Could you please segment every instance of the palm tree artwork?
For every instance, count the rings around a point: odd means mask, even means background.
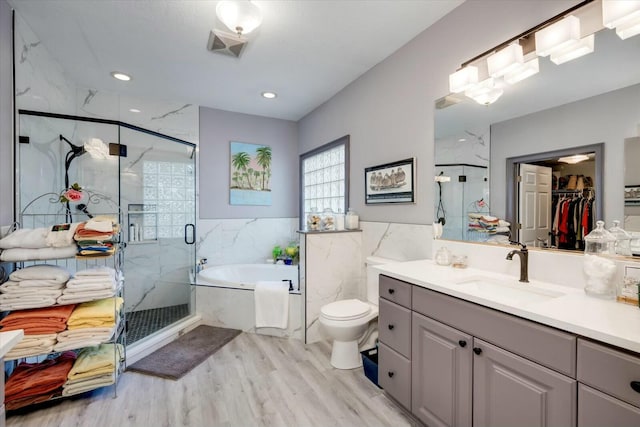
[[[272,155],[271,147],[263,145],[232,141],[230,147],[230,205],[271,205],[271,195],[270,180],[272,173],[271,167]]]

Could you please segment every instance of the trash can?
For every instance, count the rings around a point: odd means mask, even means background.
[[[371,349],[365,350],[361,352],[362,359],[364,372],[366,377],[377,386],[381,388],[378,383],[378,351],[377,347]]]

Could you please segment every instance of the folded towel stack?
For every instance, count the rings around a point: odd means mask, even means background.
[[[14,231],[0,240],[0,261],[13,262],[31,260],[37,260],[58,259],[71,257],[75,255],[77,249],[73,237],[79,223],[70,223],[66,224],[60,224],[49,227],[30,229],[19,229]]]
[[[22,340],[11,350],[5,356],[5,360],[9,360],[49,353],[53,350],[57,340],[57,333],[65,330],[68,319],[76,305],[66,305],[35,309],[22,310],[9,313],[5,318],[0,321],[0,326],[3,332],[12,330],[23,329],[25,334]]]
[[[117,321],[124,302],[122,298],[114,297],[85,303],[78,305],[70,316],[67,322],[67,330],[57,334],[57,342],[53,348],[56,351],[62,351],[80,348],[80,347],[95,346],[108,341],[114,334],[118,325]]]
[[[111,218],[95,218],[79,225],[76,230],[74,238],[78,246],[78,256],[87,257],[96,257],[112,255],[115,251],[114,242],[114,236],[118,231],[119,226],[112,221]]]
[[[115,351],[119,356],[117,358],[118,362],[122,361],[124,353],[123,345],[119,344],[102,344],[95,347],[88,347],[83,349],[78,355],[78,357],[72,368],[67,375],[67,380],[63,387],[62,395],[67,396],[80,393],[100,387],[111,385],[115,382],[117,370],[116,361],[114,358]]]
[[[73,367],[76,357],[75,353],[71,352],[66,352],[54,359],[47,359],[39,363],[20,363],[8,379],[5,385],[5,406],[6,410],[12,410],[48,400],[61,393],[62,387],[66,382],[69,373]]]
[[[64,290],[57,300],[59,304],[79,303],[114,296],[116,290],[119,284],[123,279],[121,274],[109,267],[95,267],[76,272],[73,278],[68,281]]]
[[[0,286],[0,310],[5,311],[44,307],[52,305],[56,303],[57,298],[61,296],[65,284],[70,276],[67,270],[62,267],[53,265],[37,265],[20,269],[10,274],[9,281]]]

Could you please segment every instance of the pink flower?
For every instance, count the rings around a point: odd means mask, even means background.
[[[67,199],[68,201],[75,202],[82,200],[83,196],[83,192],[73,189],[69,189],[63,193],[63,197]]]

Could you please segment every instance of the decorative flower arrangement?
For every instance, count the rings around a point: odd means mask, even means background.
[[[60,202],[62,203],[73,202],[77,202],[81,201],[84,197],[84,193],[82,191],[82,187],[80,187],[78,183],[74,183],[70,188],[62,192],[60,196]]]

